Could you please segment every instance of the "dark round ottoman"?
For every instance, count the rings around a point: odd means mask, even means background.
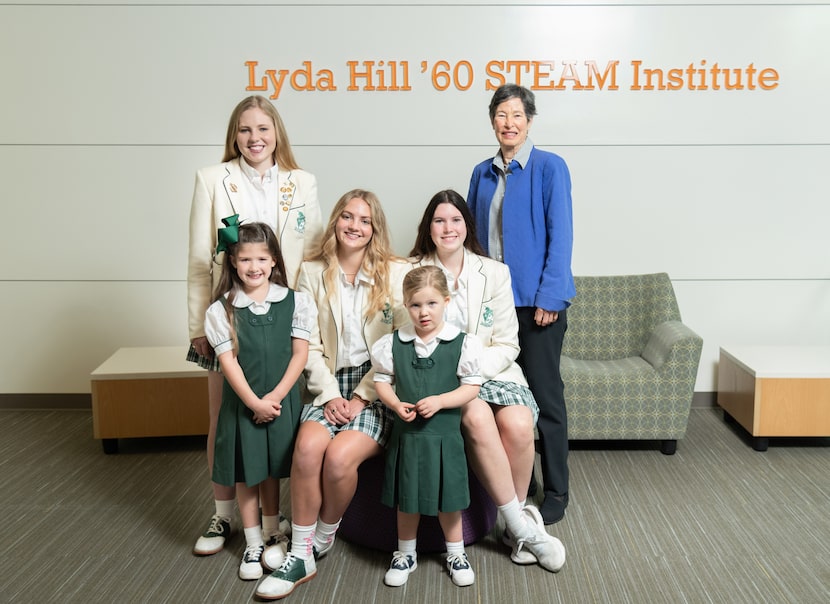
[[[380,502],[384,471],[384,455],[378,455],[364,462],[358,470],[359,480],[355,495],[344,515],[337,535],[352,543],[379,550],[390,552],[397,550],[397,534],[396,511]],[[495,524],[497,513],[496,507],[472,471],[468,470],[471,502],[469,508],[462,512],[463,536],[466,545],[477,542],[488,534]],[[436,517],[422,516],[419,525],[417,548],[419,552],[438,553],[446,551],[444,536]]]

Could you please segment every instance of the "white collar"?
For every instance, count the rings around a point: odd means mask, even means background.
[[[278,168],[276,163],[263,174],[261,174],[254,168],[247,163],[243,156],[240,156],[239,164],[244,175],[250,180],[259,182],[264,181],[272,180],[276,179]]]
[[[287,296],[288,292],[287,288],[277,284],[271,283],[264,302],[272,303],[281,301]],[[250,298],[245,292],[240,289],[236,291],[234,299],[232,303],[235,308],[246,308],[252,305],[259,303]],[[224,295],[227,299],[228,294]]]
[[[440,332],[436,335],[434,339],[438,339],[444,341],[450,341],[457,337],[461,330],[445,321],[443,327]],[[415,331],[413,324],[407,324],[407,325],[400,327],[398,331],[400,340],[404,342],[410,342],[416,339],[422,342]]]

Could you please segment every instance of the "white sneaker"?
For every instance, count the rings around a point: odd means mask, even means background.
[[[404,585],[407,582],[409,574],[413,572],[417,567],[417,561],[414,555],[410,554],[405,554],[396,550],[393,554],[393,558],[389,569],[386,573],[384,579],[384,583],[389,586],[396,587]]]
[[[266,541],[266,546],[262,558],[262,564],[269,572],[279,568],[283,562],[287,554],[290,542],[287,536],[280,532],[273,535]]]
[[[217,553],[223,549],[226,538],[230,535],[231,528],[229,519],[214,514],[211,519],[208,528],[198,539],[193,549],[193,553],[197,555],[211,555]]]
[[[534,555],[527,549],[519,549],[518,542],[512,535],[506,527],[502,537],[502,542],[511,548],[510,558],[515,564],[524,565],[536,564],[538,561],[535,555]]]
[[[548,534],[545,528],[544,522],[538,509],[531,505],[527,505],[522,512],[526,517],[528,528],[532,534],[517,540],[517,551],[527,549],[535,556],[542,567],[551,572],[557,572],[564,566],[566,557],[565,549],[560,540]]]
[[[468,586],[473,584],[475,580],[475,575],[465,553],[459,554],[448,554],[446,562],[451,579],[456,586]]]
[[[262,577],[263,573],[263,568],[261,563],[261,559],[264,549],[263,545],[247,546],[243,554],[242,561],[239,568],[239,577],[243,580],[256,580]]]

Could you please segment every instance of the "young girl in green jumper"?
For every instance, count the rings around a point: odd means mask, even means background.
[[[206,335],[217,356],[224,378],[222,401],[217,423],[212,480],[221,485],[235,487],[246,540],[246,547],[239,570],[240,579],[255,580],[262,576],[261,558],[264,547],[259,508],[260,482],[270,495],[263,498],[263,516],[276,514],[277,510],[266,509],[268,501],[277,501],[278,479],[289,476],[293,448],[300,417],[301,401],[296,382],[307,361],[309,334],[316,321],[317,309],[309,295],[288,289],[284,262],[273,229],[264,223],[239,224],[230,219],[218,233],[219,244],[226,252],[214,299],[206,314],[205,327]]]
[[[401,586],[417,567],[416,540],[420,514],[437,515],[445,537],[447,548],[447,568],[454,583],[459,586],[472,585],[475,576],[464,550],[461,511],[470,505],[467,466],[460,426],[460,408],[477,396],[482,380],[479,369],[479,360],[482,350],[479,340],[444,322],[444,311],[451,297],[443,271],[434,266],[425,266],[411,270],[403,280],[403,296],[412,324],[383,337],[371,348],[377,393],[381,401],[396,413],[386,459],[386,471],[382,496],[383,503],[397,508],[398,548],[383,581],[389,586]]]

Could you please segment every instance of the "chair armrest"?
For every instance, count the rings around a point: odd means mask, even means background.
[[[703,342],[702,338],[682,322],[674,320],[662,323],[654,329],[641,355],[643,359],[651,364],[657,371],[674,355],[681,351],[686,351],[694,362],[695,370],[699,360]]]

